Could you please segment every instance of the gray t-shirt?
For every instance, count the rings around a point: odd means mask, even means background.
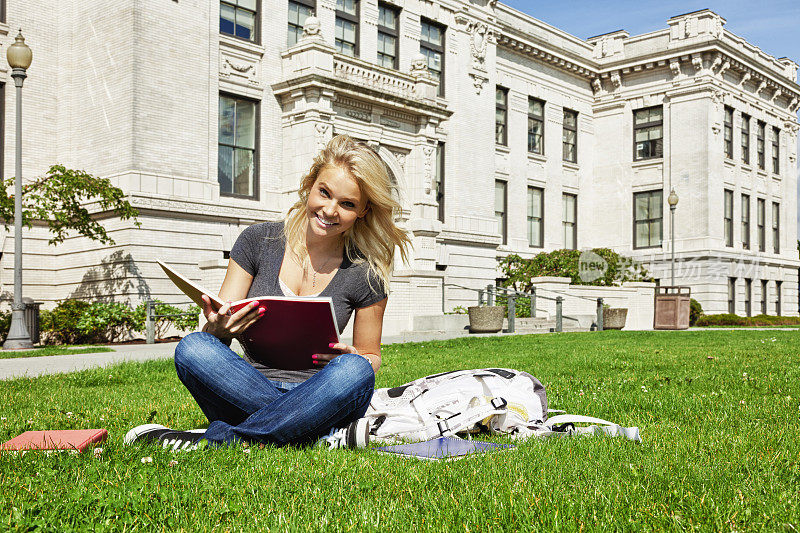
[[[254,278],[246,297],[269,296],[283,296],[279,281],[279,274],[285,251],[286,242],[283,233],[283,222],[267,222],[249,226],[240,234],[231,251],[230,257]],[[320,297],[328,297],[332,299],[338,327],[341,333],[347,324],[354,310],[369,306],[386,298],[379,279],[369,272],[366,262],[352,263],[345,255],[339,268],[330,282],[319,294]],[[245,359],[270,380],[289,382],[302,382],[320,369],[296,370],[288,370],[272,368],[261,363],[259,354],[253,352],[246,344],[242,343],[245,353]]]

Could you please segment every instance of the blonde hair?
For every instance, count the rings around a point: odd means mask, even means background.
[[[329,166],[335,166],[344,170],[356,181],[365,203],[366,213],[357,219],[353,226],[343,234],[345,254],[352,263],[365,261],[368,265],[367,280],[369,284],[371,274],[379,279],[383,290],[388,294],[396,247],[404,263],[408,261],[408,248],[411,242],[405,230],[398,227],[394,222],[395,214],[400,212],[400,205],[392,194],[393,185],[385,165],[376,152],[363,143],[357,142],[347,135],[339,135],[333,137],[315,158],[309,172],[302,178],[298,192],[300,198],[288,211],[284,226],[284,232],[287,244],[304,265],[308,258],[305,237],[307,228],[306,207],[311,190],[321,170]]]

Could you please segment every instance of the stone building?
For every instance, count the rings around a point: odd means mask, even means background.
[[[797,63],[769,56],[724,28],[725,19],[708,10],[672,17],[664,30],[631,37],[624,30],[582,40],[497,2],[484,0],[257,0],[61,1],[45,9],[17,0],[7,0],[0,31],[7,46],[21,26],[35,57],[24,90],[24,177],[40,177],[55,162],[113,179],[140,211],[141,228],[98,211],[116,244],[108,248],[75,236],[57,247],[47,246],[47,233],[38,225],[24,235],[24,295],[49,303],[68,297],[183,300],[154,262],[161,258],[210,288],[219,287],[231,246],[243,228],[259,221],[280,219],[294,199],[297,184],[315,152],[335,133],[347,133],[368,143],[382,156],[397,183],[402,223],[413,235],[414,251],[409,265],[397,265],[386,320],[387,333],[410,329],[413,316],[438,314],[476,301],[474,289],[496,280],[496,259],[512,252],[529,258],[543,249],[609,247],[645,263],[662,284],[669,284],[670,224],[667,196],[673,187],[680,199],[675,214],[676,284],[689,285],[707,312],[797,314],[796,190]],[[14,91],[7,65],[2,61],[2,167],[5,176],[13,175]],[[12,288],[13,239],[7,231],[0,258],[2,291]]]

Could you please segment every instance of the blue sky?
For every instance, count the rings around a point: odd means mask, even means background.
[[[667,19],[673,16],[706,8],[713,10],[727,20],[725,28],[776,57],[789,57],[800,64],[800,4],[797,0],[727,1],[702,0],[698,1],[682,0],[646,1],[638,0],[605,1],[571,0],[556,2],[547,2],[536,0],[501,0],[501,2],[583,39],[619,29],[624,29],[634,35],[667,28]]]
[[[582,39],[624,28],[631,36],[667,28],[667,20],[672,16],[707,8],[714,11],[727,20],[725,28],[776,57],[788,57],[800,64],[800,0],[762,0],[757,2],[740,0],[726,1],[704,0],[699,1],[681,0],[645,1],[624,0],[616,1],[563,0],[559,2],[534,0],[499,0],[510,6]],[[800,212],[798,218],[798,233],[800,233]],[[800,188],[798,188],[798,204],[800,207]],[[798,168],[800,171],[800,158],[798,158]]]

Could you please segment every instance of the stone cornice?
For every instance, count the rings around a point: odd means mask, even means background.
[[[553,48],[535,42],[528,36],[521,36],[512,34],[510,29],[504,28],[502,33],[497,36],[497,45],[513,52],[547,63],[588,80],[598,77],[597,69],[591,65],[592,62],[580,59],[562,51],[557,51]]]

